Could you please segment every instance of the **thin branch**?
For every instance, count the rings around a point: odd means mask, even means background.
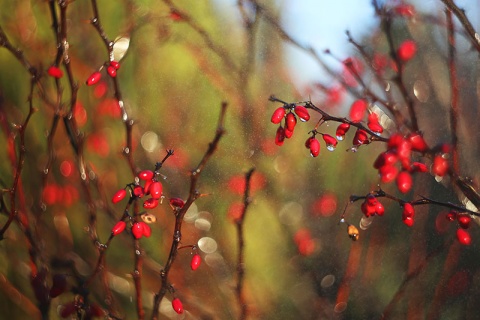
[[[250,194],[250,190],[251,178],[255,170],[256,169],[252,168],[245,175],[245,187],[243,199],[243,206],[242,213],[239,219],[235,220],[237,232],[238,245],[237,268],[237,275],[236,294],[239,307],[240,311],[240,314],[238,319],[243,320],[247,319],[247,306],[245,298],[243,292],[243,286],[245,274],[244,251],[245,244],[244,233],[243,228],[247,210],[251,202]]]
[[[190,184],[189,195],[183,207],[177,211],[175,211],[175,224],[170,252],[165,267],[160,271],[161,283],[160,288],[154,297],[154,304],[151,319],[154,320],[158,319],[159,306],[170,286],[168,280],[168,276],[173,263],[175,261],[178,251],[178,247],[182,237],[181,230],[184,217],[189,208],[192,204],[201,195],[197,190],[197,182],[206,164],[217,148],[219,142],[225,132],[224,126],[227,103],[223,101],[215,135],[206,152],[196,168],[191,171],[190,176]]]
[[[457,18],[463,26],[469,36],[471,42],[478,52],[480,53],[480,37],[478,33],[476,32],[471,23],[465,14],[464,10],[459,8],[453,1],[454,0],[441,0],[447,7],[449,10],[455,14]]]

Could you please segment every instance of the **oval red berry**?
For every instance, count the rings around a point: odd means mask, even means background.
[[[171,198],[170,201],[170,205],[174,207],[182,208],[184,205],[185,204],[183,200],[179,198]]]
[[[295,112],[302,122],[308,121],[310,118],[310,116],[308,110],[303,106],[299,105],[294,108],[294,110]]]
[[[178,314],[182,314],[184,310],[183,307],[182,302],[177,298],[176,298],[172,300],[172,306],[176,313]]]
[[[111,66],[117,70],[121,67],[120,66],[119,62],[115,61],[110,61],[110,66]]]
[[[352,122],[358,122],[362,121],[362,120],[365,115],[368,106],[368,102],[366,100],[360,99],[355,101],[354,101],[350,109],[350,118]]]
[[[115,236],[116,236],[124,231],[126,227],[126,222],[124,221],[120,221],[116,223],[112,229],[112,235]]]
[[[55,78],[59,79],[63,77],[63,73],[61,69],[55,66],[50,66],[47,72],[50,76],[51,76]]]
[[[457,229],[457,231],[456,235],[459,242],[463,245],[470,245],[471,243],[471,237],[469,233],[466,230],[462,229]]]
[[[152,209],[158,206],[158,200],[153,198],[149,198],[151,199],[147,199],[143,204],[143,207],[146,209]]]
[[[144,237],[149,238],[151,236],[152,230],[151,232],[151,227],[149,225],[142,221],[143,222],[139,222],[139,224],[143,224],[143,236],[146,236]]]
[[[157,181],[154,181],[150,186],[149,191],[152,197],[152,198],[156,199],[160,199],[160,198],[162,195],[163,187],[161,183]]]
[[[133,236],[137,239],[139,239],[143,236],[144,232],[144,224],[139,223],[135,222],[132,227],[132,232]]]
[[[194,271],[197,270],[201,263],[201,258],[199,254],[196,254],[192,257],[190,265],[192,270]]]
[[[92,73],[87,80],[86,83],[89,86],[93,85],[99,82],[101,78],[101,73],[97,71],[93,73]]]
[[[107,69],[107,73],[112,77],[116,77],[117,73],[117,69],[112,66],[108,66]]]
[[[125,189],[120,189],[122,190],[117,191],[112,198],[112,203],[116,204],[117,203],[124,199],[127,193]]]
[[[145,181],[150,180],[154,177],[154,173],[150,170],[143,170],[138,174],[138,178]]]
[[[310,153],[312,157],[316,157],[319,155],[320,149],[320,145],[319,141],[315,138],[311,138],[309,144]]]
[[[277,108],[272,115],[271,120],[271,122],[275,124],[279,124],[284,117],[286,112],[284,108],[282,107],[278,108]]]

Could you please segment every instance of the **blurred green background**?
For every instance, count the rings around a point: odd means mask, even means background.
[[[245,291],[249,319],[380,319],[384,313],[391,319],[472,319],[476,317],[476,298],[480,294],[477,226],[470,228],[474,244],[464,248],[455,241],[455,226],[446,224],[444,209],[432,206],[418,207],[416,224],[410,229],[401,222],[401,207],[385,200],[386,214],[360,233],[359,242],[350,240],[340,217],[351,194],[364,195],[377,188],[379,178],[371,163],[385,147],[377,142],[350,153],[352,133],[331,153],[323,145],[319,158],[311,158],[304,142],[320,117],[316,113],[308,123],[298,123],[293,136],[280,148],[273,143],[277,127],[269,122],[272,111],[281,105],[267,101],[271,94],[289,102],[309,100],[333,115],[346,116],[353,96],[341,88],[338,80],[347,77],[339,60],[333,68],[340,71],[338,75],[300,88],[293,80],[285,52],[285,37],[266,17],[282,21],[282,4],[266,0],[254,19],[254,6],[245,4],[245,15],[254,23],[246,29],[239,11],[233,16],[207,1],[98,1],[101,20],[108,38],[130,40],[117,77],[129,116],[135,120],[133,156],[137,169],[152,169],[170,147],[176,151],[162,170],[165,197],[188,197],[189,171],[200,161],[214,135],[222,100],[227,102],[226,134],[200,179],[199,192],[207,194],[196,201],[183,228],[182,245],[196,244],[200,240],[218,246],[200,252],[204,261],[198,271],[190,271],[190,249],[181,249],[170,278],[187,312],[178,317],[168,304],[161,307],[161,318],[210,319],[237,319],[239,310],[235,297],[237,240],[229,210],[243,198],[237,183],[251,167],[255,167],[252,200],[245,221]],[[70,273],[54,261],[72,261],[79,275],[88,276],[95,266],[97,254],[86,231],[88,203],[81,187],[76,158],[63,125],[59,125],[53,141],[53,163],[46,182],[42,181],[49,156],[47,138],[55,111],[42,100],[37,87],[32,100],[37,109],[26,131],[26,157],[21,179],[23,195],[17,197],[17,208],[29,216],[34,236],[41,251],[40,264],[47,267],[49,274]],[[98,219],[97,231],[101,241],[106,241],[115,222],[122,216],[124,203],[113,205],[105,200],[134,179],[122,151],[125,146],[125,128],[113,95],[112,81],[105,75],[97,86],[88,87],[83,82],[109,59],[103,43],[88,20],[93,16],[90,1],[74,1],[68,5],[68,39],[74,78],[79,84],[76,120],[85,139],[84,159],[97,173],[100,191],[91,186]],[[396,44],[410,37],[418,41],[419,53],[405,71],[405,82],[419,106],[419,123],[430,146],[450,139],[448,124],[449,88],[444,25],[428,18],[435,16],[420,12],[413,18],[397,17],[393,25]],[[56,101],[55,81],[45,73],[57,54],[48,3],[40,1],[1,1],[0,24],[11,41],[42,74],[41,84],[47,96]],[[3,190],[12,186],[14,170],[10,144],[17,132],[14,125],[22,123],[28,112],[29,74],[10,52],[0,47],[0,147],[0,183]],[[0,319],[34,319],[36,300],[29,281],[28,249],[21,229],[14,223],[0,243]],[[461,147],[462,173],[478,181],[479,136],[478,131],[478,54],[472,51],[464,37],[459,37],[459,76],[461,80]],[[166,260],[172,237],[174,218],[167,201],[151,212],[157,217],[151,238],[141,240],[144,256],[143,296],[146,315],[150,318],[153,296],[160,286],[159,270]],[[130,234],[124,233],[114,239],[106,253],[108,284],[114,292],[114,305],[121,318],[136,319],[135,294],[132,277],[134,250]],[[459,203],[448,183],[438,183],[428,174],[416,177],[414,189],[403,198],[410,199],[422,195]],[[377,26],[367,38],[357,40],[365,46],[368,53],[388,54],[386,39]],[[90,299],[105,309],[108,302],[98,276],[90,285]],[[50,318],[55,320],[62,305],[73,300],[74,294],[69,291],[51,300]],[[346,221],[358,226],[361,219],[360,202],[347,207]],[[60,80],[65,111],[71,94],[66,76]],[[335,136],[336,123],[322,124],[321,131]],[[363,76],[374,90],[381,91],[367,70]],[[396,195],[396,187],[386,184],[383,188]],[[394,73],[390,68],[384,75],[387,79]],[[3,198],[8,208],[9,198],[4,191]],[[353,92],[362,92],[360,87],[352,85]],[[438,22],[445,18],[439,9]],[[395,95],[401,109],[402,99]],[[75,281],[67,276],[70,287]]]

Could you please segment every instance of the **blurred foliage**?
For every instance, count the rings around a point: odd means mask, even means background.
[[[119,84],[130,116],[135,120],[133,156],[137,169],[152,169],[170,147],[176,151],[162,170],[165,197],[188,197],[189,171],[199,162],[214,135],[222,100],[228,102],[226,135],[202,175],[198,191],[206,195],[195,202],[196,218],[185,222],[181,245],[195,244],[202,236],[216,240],[219,249],[212,253],[201,253],[204,262],[196,272],[189,270],[190,249],[181,249],[169,278],[186,309],[186,319],[236,319],[238,311],[235,295],[237,240],[233,222],[227,215],[233,204],[242,201],[242,195],[231,182],[253,167],[259,183],[245,221],[246,263],[245,291],[250,319],[379,319],[388,306],[390,318],[475,318],[479,288],[478,230],[472,226],[473,245],[465,248],[456,243],[453,224],[447,229],[438,227],[443,208],[432,206],[418,207],[416,224],[411,230],[401,223],[401,208],[395,203],[385,202],[386,216],[376,219],[369,229],[360,233],[360,240],[352,243],[340,218],[350,194],[365,194],[377,188],[378,174],[371,164],[384,147],[380,142],[360,148],[357,152],[343,152],[350,147],[351,133],[332,154],[323,147],[318,159],[312,159],[303,145],[318,116],[306,124],[298,123],[294,136],[280,148],[274,145],[275,127],[269,121],[275,105],[267,100],[271,93],[286,101],[305,101],[310,93],[313,102],[335,115],[345,116],[353,97],[343,89],[341,103],[332,103],[329,94],[315,85],[307,89],[295,87],[286,68],[282,35],[260,13],[250,32],[243,28],[239,11],[221,12],[210,2],[130,1],[99,1],[101,22],[108,37],[130,39],[129,47],[118,71]],[[72,261],[79,275],[88,276],[96,265],[97,253],[86,231],[88,202],[81,187],[76,155],[60,122],[53,143],[53,164],[45,184],[42,180],[49,155],[47,140],[55,112],[34,90],[33,103],[37,109],[26,131],[26,154],[16,208],[29,216],[34,236],[41,251],[39,263],[46,266],[50,275],[69,272],[54,261]],[[91,186],[98,215],[97,231],[101,240],[106,242],[113,226],[123,213],[122,204],[112,205],[105,200],[134,179],[122,153],[126,134],[107,74],[94,88],[83,85],[88,76],[108,61],[105,47],[89,20],[93,16],[89,1],[74,1],[68,5],[68,37],[74,80],[79,83],[77,120],[85,141],[85,161],[95,170],[100,186],[99,193]],[[408,90],[426,94],[417,100],[420,126],[430,146],[450,140],[447,115],[450,97],[444,26],[421,18],[396,20],[394,26],[395,44],[412,37],[419,45],[418,55],[404,70]],[[54,81],[45,73],[57,54],[47,2],[0,0],[0,25],[11,41],[42,74],[41,84],[53,102],[56,96]],[[22,123],[28,111],[29,74],[10,52],[0,47],[0,147],[0,184],[5,189],[12,185],[16,162],[12,160],[9,144],[17,133],[14,124]],[[21,227],[13,223],[0,244],[0,307],[2,319],[25,319],[38,315],[29,306],[37,303],[29,281],[28,250]],[[478,181],[479,131],[475,129],[478,122],[478,56],[461,37],[457,67],[462,84],[460,130],[462,173]],[[105,309],[110,302],[123,319],[136,319],[135,294],[132,277],[134,252],[130,234],[124,233],[114,239],[106,252],[106,266],[115,301],[107,301],[98,276],[90,285],[90,299]],[[140,240],[144,251],[143,295],[146,314],[150,318],[153,296],[160,286],[159,272],[168,255],[175,221],[167,200],[153,212],[157,218],[151,238]],[[416,178],[414,190],[404,197],[410,199],[419,194],[457,203],[456,195],[428,175]],[[368,38],[359,40],[370,53],[388,54],[386,39],[379,28]],[[73,300],[74,293],[67,292],[51,300],[50,318],[56,319],[61,306]],[[346,213],[348,222],[358,225],[362,215],[358,204],[350,205]],[[67,78],[60,79],[63,105],[68,106],[70,90]],[[167,301],[160,307],[163,318],[177,318]],[[275,1],[263,2],[273,17],[282,12]],[[322,214],[324,200],[330,198],[334,210]],[[332,77],[328,89],[338,87],[342,74]],[[335,124],[324,124],[322,130],[334,136]],[[302,235],[312,241],[305,247],[299,244]],[[198,227],[204,217],[212,227]],[[13,296],[6,281],[20,292]],[[174,15],[175,10],[188,14],[188,18]],[[394,185],[384,187],[395,194]]]

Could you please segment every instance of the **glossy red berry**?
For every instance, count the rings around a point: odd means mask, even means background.
[[[322,137],[324,141],[326,144],[327,150],[332,151],[334,151],[338,143],[338,141],[333,137],[327,134],[323,134]]]
[[[368,133],[364,130],[362,129],[358,129],[356,132],[353,140],[352,143],[354,146],[358,146],[369,143]]]
[[[190,265],[192,270],[194,271],[197,270],[201,263],[201,258],[199,254],[194,254],[192,257]]]
[[[97,72],[92,73],[87,80],[86,83],[89,86],[93,85],[99,82],[101,78],[101,73],[99,71],[95,71]]]
[[[458,212],[454,210],[452,210],[446,215],[446,219],[451,222],[453,222],[457,217]]]
[[[287,129],[293,132],[294,129],[296,125],[297,121],[296,116],[292,113],[291,112],[287,114],[286,118],[286,122],[285,129]]]
[[[276,145],[281,146],[283,145],[285,137],[285,131],[283,127],[281,126],[279,126],[276,133],[275,142]]]
[[[405,62],[412,59],[415,55],[417,50],[417,46],[414,40],[406,40],[401,44],[397,50],[397,55],[400,60],[404,62]]]
[[[135,222],[132,227],[132,233],[136,239],[140,239],[143,236],[144,232],[144,223]]]
[[[151,184],[155,181],[151,180],[146,180],[145,183],[143,190],[145,195],[151,194],[150,193],[150,188]]]
[[[157,181],[154,181],[150,186],[149,191],[152,198],[156,199],[160,199],[160,198],[162,195],[163,187],[161,183]]]
[[[357,99],[359,100],[354,101],[350,109],[350,120],[353,122],[358,122],[362,121],[363,117],[364,117],[368,107],[368,103],[366,100],[362,99]]]
[[[374,168],[379,169],[384,166],[390,166],[394,165],[397,161],[398,159],[397,155],[394,152],[388,151],[381,153],[377,158],[374,163]]]
[[[291,138],[292,134],[293,136],[293,131],[291,131],[287,128],[284,129],[285,138],[289,138],[287,139]]]
[[[433,162],[432,169],[433,174],[434,174],[437,176],[442,177],[447,173],[449,168],[448,161],[440,155],[436,155]]]
[[[48,74],[53,77],[59,79],[63,77],[63,73],[61,69],[56,66],[50,66],[48,70],[47,71]]]
[[[112,198],[112,203],[116,204],[117,203],[124,199],[127,193],[128,192],[124,189],[121,189],[116,192]]]
[[[415,12],[415,7],[409,4],[399,4],[394,8],[394,12],[399,15],[402,16],[409,18],[407,17],[412,17],[415,15],[416,11]]]
[[[402,219],[403,223],[409,227],[412,227],[414,223],[414,218],[412,217],[406,217]]]
[[[158,205],[158,200],[154,198],[149,198],[143,203],[143,207],[146,209],[152,209],[157,207]]]
[[[468,229],[470,225],[471,220],[470,216],[466,215],[457,215],[457,219],[460,227],[464,229]]]
[[[367,125],[371,131],[376,132],[374,133],[381,134],[383,131],[383,127],[380,125],[378,116],[377,114],[372,112],[368,116],[368,121]]]
[[[375,213],[379,216],[383,216],[385,211],[385,210],[383,205],[379,200],[375,206]]]
[[[471,237],[469,233],[466,230],[462,229],[457,229],[456,236],[457,236],[457,240],[463,245],[467,245],[466,246],[471,244]]]
[[[346,123],[343,123],[339,125],[336,130],[336,136],[337,140],[341,141],[344,140],[345,135],[348,131],[350,127],[350,124]]]
[[[133,194],[137,197],[139,198],[143,197],[144,193],[144,191],[143,187],[142,187],[138,185],[136,185],[133,189]]]
[[[138,178],[145,181],[150,180],[154,177],[154,173],[150,170],[143,170],[138,174]]]
[[[394,180],[395,180],[396,177],[398,173],[398,168],[392,165],[385,165],[379,169],[380,176],[383,183],[388,183]]]
[[[407,138],[408,141],[410,142],[412,150],[420,152],[425,152],[428,148],[428,147],[422,135],[418,133],[411,133]]]
[[[413,180],[412,179],[411,174],[406,171],[401,171],[398,175],[396,179],[397,186],[400,192],[405,193],[406,193],[411,189]]]
[[[410,203],[405,203],[403,206],[402,218],[404,219],[408,217],[414,218],[415,212],[413,205]]]
[[[303,106],[299,105],[294,108],[294,110],[295,112],[302,122],[308,121],[310,118],[310,116],[308,110]]]
[[[144,237],[149,238],[151,236],[152,230],[151,232],[151,227],[146,223],[142,221],[138,223],[143,225],[142,228],[142,233]]]
[[[182,314],[184,310],[183,307],[182,303],[179,298],[174,298],[172,301],[172,306],[176,313],[178,314]]]
[[[108,66],[107,69],[107,73],[112,77],[116,77],[117,73],[117,69],[116,69],[112,66]]]
[[[285,108],[281,107],[279,108],[277,108],[272,115],[271,120],[271,122],[275,124],[279,124],[282,120],[284,118],[285,114],[286,113]]]
[[[311,138],[309,144],[310,153],[312,157],[316,157],[319,155],[320,149],[320,145],[319,141],[315,138]]]
[[[117,70],[120,69],[120,63],[116,61],[110,61],[109,65],[110,63],[110,67],[111,66]]]
[[[112,229],[112,231],[111,231],[113,236],[116,236],[124,231],[126,227],[126,222],[124,221],[120,221],[116,223]]]
[[[174,207],[182,208],[184,205],[185,204],[183,200],[179,198],[171,198],[170,201],[169,200],[171,206]]]

